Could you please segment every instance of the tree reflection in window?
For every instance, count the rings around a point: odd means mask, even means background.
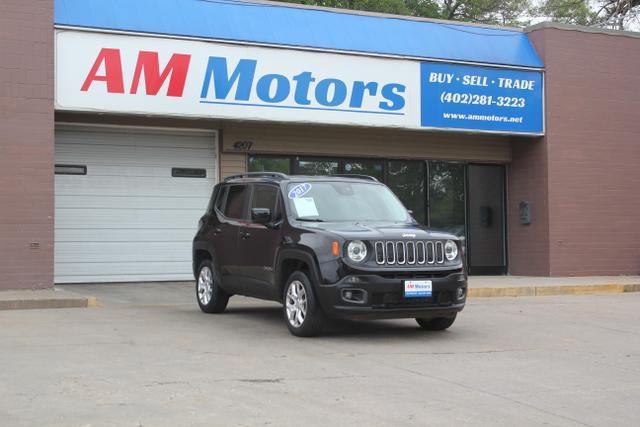
[[[394,160],[388,162],[388,177],[387,184],[403,203],[407,209],[411,210],[415,219],[422,224],[426,224],[425,193],[425,163],[421,161],[416,161]]]
[[[429,214],[431,227],[447,231],[460,237],[464,237],[465,233],[465,168],[464,164],[439,161],[429,161]]]
[[[298,174],[305,175],[326,175],[337,174],[339,171],[339,161],[323,160],[302,160],[302,159],[297,162]]]

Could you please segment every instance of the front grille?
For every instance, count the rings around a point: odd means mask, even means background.
[[[439,265],[444,264],[445,259],[444,250],[444,243],[440,241],[378,241],[374,243],[375,260],[378,265]]]

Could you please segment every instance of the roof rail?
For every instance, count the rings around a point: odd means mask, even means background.
[[[334,177],[338,177],[353,178],[367,180],[378,182],[380,181],[376,178],[372,176],[360,174],[331,174],[330,176]]]
[[[246,173],[233,175],[225,178],[224,182],[236,179],[247,178],[259,178],[263,177],[266,178],[289,179],[289,176],[283,173],[277,172],[248,172]]]

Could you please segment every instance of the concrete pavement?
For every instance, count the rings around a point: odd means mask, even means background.
[[[206,316],[197,309],[191,284],[154,285],[93,285],[91,289],[101,302],[100,308],[85,310],[0,311],[0,425],[210,425],[394,425],[626,425],[637,425],[640,409],[640,294],[472,299],[451,330],[441,333],[422,332],[412,320],[333,323],[325,335],[314,339],[295,339],[285,328],[278,305],[234,296],[226,313]],[[74,292],[84,292],[83,287],[74,287]]]

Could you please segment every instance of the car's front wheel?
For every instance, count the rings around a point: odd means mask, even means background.
[[[452,326],[455,321],[457,315],[453,313],[453,316],[449,317],[441,317],[429,319],[416,318],[416,321],[420,327],[426,330],[436,331],[440,331],[445,330],[451,326]]]
[[[310,280],[304,272],[296,271],[290,275],[284,288],[283,305],[284,316],[287,325],[291,333],[297,336],[306,337],[317,335],[323,328],[325,320],[324,314],[315,297]]]
[[[220,313],[224,311],[228,303],[229,296],[221,289],[219,287],[216,281],[214,273],[214,267],[211,260],[205,260],[200,265],[198,272],[198,277],[196,283],[196,294],[198,303],[201,310],[206,313]]]

